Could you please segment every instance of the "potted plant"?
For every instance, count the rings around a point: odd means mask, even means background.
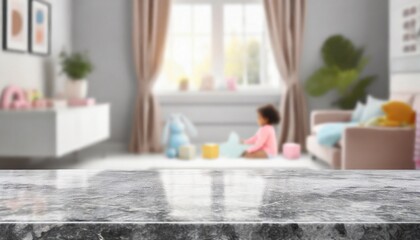
[[[306,83],[306,90],[312,97],[320,97],[331,91],[337,91],[339,97],[333,104],[342,109],[353,109],[356,105],[358,101],[364,101],[367,95],[367,89],[375,80],[377,76],[368,76],[362,77],[362,74],[369,61],[367,57],[364,56],[364,49],[355,47],[351,41],[343,36],[339,35],[335,35],[326,40],[322,48],[322,54],[324,65],[311,76]]]
[[[76,53],[68,54],[64,52],[60,54],[61,60],[62,72],[67,76],[67,80],[65,86],[65,94],[68,99],[83,99],[87,97],[88,88],[87,77],[93,70],[93,65],[90,60],[86,53]]]

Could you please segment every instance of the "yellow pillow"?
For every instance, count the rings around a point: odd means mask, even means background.
[[[400,125],[410,125],[414,124],[415,120],[415,113],[411,106],[403,102],[397,101],[392,101],[383,105],[383,110],[385,113],[386,117],[386,121],[387,121],[394,124],[397,123]]]

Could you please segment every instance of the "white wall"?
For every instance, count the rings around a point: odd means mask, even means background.
[[[71,49],[71,0],[48,0],[52,5],[52,55],[49,57],[42,57],[31,55],[28,53],[25,54],[13,53],[0,50],[0,89],[11,84],[27,88],[34,88],[42,90],[45,93],[53,93],[56,85],[60,86],[61,77],[58,77],[59,68],[57,67],[58,55],[63,48],[67,49]],[[0,44],[2,47],[3,32],[0,30]],[[3,16],[1,16],[0,19],[0,26],[3,26],[2,22]],[[3,1],[0,1],[0,9],[2,9],[2,5]],[[0,13],[2,15],[2,10]]]
[[[394,94],[419,94],[420,96],[420,71],[416,72],[398,73],[393,73],[391,76],[391,92]]]
[[[132,65],[131,42],[131,0],[73,0],[74,19],[73,17],[74,33],[73,42],[76,50],[89,50],[96,67],[94,74],[90,78],[90,94],[102,101],[106,101],[112,103],[112,141],[125,142],[129,140],[136,84],[135,73]],[[377,97],[387,97],[389,85],[388,78],[388,0],[308,0],[308,7],[307,30],[305,36],[305,46],[302,61],[301,75],[304,82],[321,64],[320,49],[325,39],[334,34],[340,33],[345,35],[355,42],[358,46],[365,46],[368,54],[372,60],[365,73],[378,75],[379,79],[370,90]],[[333,94],[323,98],[309,99],[311,108],[329,108],[334,98]],[[253,122],[254,105],[251,113],[246,117]],[[171,111],[165,109],[165,114]]]
[[[131,0],[73,0],[73,28],[74,32],[73,39],[73,46],[76,51],[88,51],[92,60],[95,65],[95,69],[93,73],[89,78],[90,89],[89,94],[101,101],[111,103],[111,141],[118,142],[128,142],[130,136],[132,116],[137,85],[135,73],[132,61],[131,46]]]
[[[397,53],[401,52],[396,48],[400,48],[398,42],[401,37],[402,22],[400,17],[404,8],[411,5],[420,5],[420,0],[390,0],[390,9],[389,13],[390,19],[390,46],[391,52],[390,56],[391,90],[394,94],[405,94],[410,93],[420,94],[420,55],[412,56],[402,56]],[[416,46],[420,47],[419,42]]]

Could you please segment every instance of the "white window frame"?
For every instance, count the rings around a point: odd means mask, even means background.
[[[225,34],[224,30],[224,5],[229,4],[263,4],[263,0],[174,0],[172,4],[189,4],[193,5],[206,4],[210,4],[212,11],[212,31],[211,35],[212,37],[211,41],[212,51],[212,72],[216,82],[219,83],[225,79],[225,71],[224,67],[225,63],[224,38]],[[267,69],[268,59],[267,52],[263,48],[260,54],[261,54],[261,65],[265,67],[260,72],[261,85],[249,85],[247,80],[245,85],[238,85],[238,90],[273,90],[273,87],[268,84],[269,81]],[[263,33],[262,39],[264,47],[270,44],[268,37],[268,33]],[[244,79],[247,79],[246,69],[244,72]],[[246,54],[244,57],[245,67],[247,67],[246,60]],[[245,21],[244,17],[243,21]]]

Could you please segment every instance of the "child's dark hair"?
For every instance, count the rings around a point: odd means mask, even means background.
[[[278,111],[274,106],[270,104],[271,105],[266,105],[261,107],[257,110],[260,115],[268,121],[268,124],[272,125],[276,125],[280,123],[280,115]]]

